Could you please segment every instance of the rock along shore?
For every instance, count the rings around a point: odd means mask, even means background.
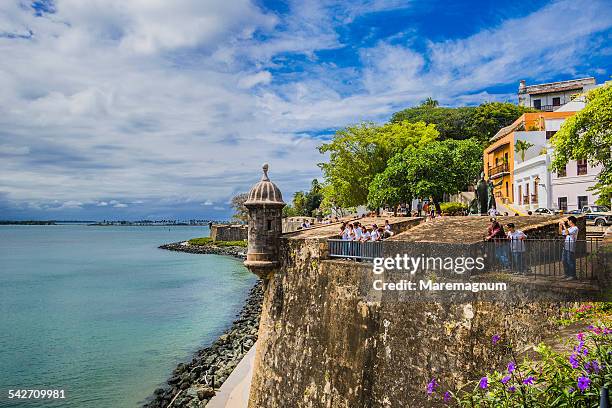
[[[154,394],[144,407],[150,408],[184,407],[195,408],[204,407],[215,394],[215,392],[227,378],[243,357],[255,343],[257,339],[263,296],[263,281],[258,281],[248,294],[245,304],[230,328],[208,347],[199,350],[190,363],[182,363],[177,366],[168,380],[166,385],[155,390]],[[160,248],[182,252],[227,255],[242,258],[245,248],[237,247],[224,247],[220,248],[207,246],[198,247],[181,245],[180,243],[161,245]]]
[[[246,248],[237,246],[219,247],[211,245],[184,245],[181,241],[176,243],[172,243],[159,246],[160,249],[198,254],[212,254],[228,256],[232,256],[241,259],[246,259]]]

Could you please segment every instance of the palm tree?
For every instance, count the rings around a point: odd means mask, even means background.
[[[438,101],[433,99],[432,97],[428,97],[428,98],[421,102],[421,106],[424,107],[434,108],[439,106],[439,105]]]
[[[521,158],[521,162],[525,160],[525,154],[526,152],[529,148],[534,146],[534,144],[524,140],[517,140],[515,144],[515,152],[520,154]]]

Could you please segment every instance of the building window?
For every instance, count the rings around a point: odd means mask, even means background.
[[[506,197],[509,197],[509,184],[506,180],[505,185],[505,193]]]
[[[582,210],[582,208],[588,206],[588,197],[586,196],[578,196],[578,209]]]
[[[559,210],[566,211],[568,210],[567,203],[568,205],[567,197],[558,197],[558,206]]]
[[[586,159],[579,159],[581,160],[577,160],[577,175],[586,175],[587,173],[587,163]]]
[[[268,231],[272,231],[272,220],[267,220],[267,229]]]
[[[566,177],[567,175],[566,166],[564,166],[561,170],[560,168],[557,174],[557,177]]]
[[[552,105],[555,106],[559,106],[561,105],[560,98],[561,97],[553,97],[552,100]]]
[[[518,195],[519,205],[522,205],[523,201],[522,192],[522,187],[520,184],[518,187]]]
[[[540,99],[536,99],[534,100],[533,101],[533,106],[534,108],[539,110],[540,108],[541,110],[541,101]]]
[[[556,133],[558,131],[546,131],[546,139],[548,140],[553,137]]]

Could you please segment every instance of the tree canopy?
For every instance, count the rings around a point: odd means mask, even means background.
[[[484,145],[488,144],[489,139],[501,128],[509,125],[525,112],[533,111],[532,109],[518,106],[511,103],[492,102],[484,103],[477,107],[439,107],[436,100],[431,102],[425,101],[421,105],[403,110],[392,115],[391,122],[405,121],[414,122],[422,121],[428,124],[435,124],[437,129],[440,133],[440,140],[452,139],[459,140],[475,138]]]
[[[408,201],[414,197],[431,197],[437,206],[442,200],[444,193],[456,193],[463,189],[479,175],[482,167],[482,149],[479,143],[474,140],[457,141],[453,140],[434,141],[420,148],[409,147],[389,160],[387,169],[375,177],[369,188],[368,202],[370,206],[377,207],[385,204],[392,205]]]
[[[558,171],[564,169],[569,160],[585,159],[591,166],[602,165],[602,169],[598,177],[598,182],[595,187],[599,195],[598,203],[609,206],[612,196],[612,85],[607,85],[591,90],[587,95],[585,108],[566,120],[551,140],[554,151],[552,161],[552,169]]]
[[[316,211],[320,208],[323,197],[323,187],[317,179],[312,179],[311,187],[308,192],[299,191],[295,192],[291,205],[286,205],[283,209],[283,216],[315,216]]]
[[[231,206],[234,211],[233,218],[239,221],[244,222],[248,221],[248,210],[244,204],[248,198],[248,193],[241,193],[234,196],[231,200]]]
[[[366,203],[368,198],[370,184],[376,175],[383,172],[387,166],[387,161],[396,154],[409,147],[422,147],[437,139],[438,133],[433,125],[427,125],[423,123],[395,122],[379,126],[372,123],[365,123],[349,127],[337,132],[329,143],[324,144],[319,148],[320,152],[329,154],[329,162],[320,164],[327,186],[325,190],[327,196],[332,197],[333,203],[326,200],[328,205],[335,207],[354,207]]]

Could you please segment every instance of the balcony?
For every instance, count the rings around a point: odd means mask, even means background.
[[[531,204],[537,204],[538,202],[538,198],[537,194],[531,194]]]
[[[523,199],[522,203],[523,205],[527,205],[530,204],[529,195],[525,195],[524,197],[523,195]]]
[[[501,164],[493,167],[489,167],[489,169],[488,173],[490,178],[496,178],[501,177],[506,174],[509,174],[509,167],[507,163],[503,163]]]
[[[540,107],[536,107],[534,106],[535,109],[546,112],[551,112],[561,107],[561,105],[541,105]]]

